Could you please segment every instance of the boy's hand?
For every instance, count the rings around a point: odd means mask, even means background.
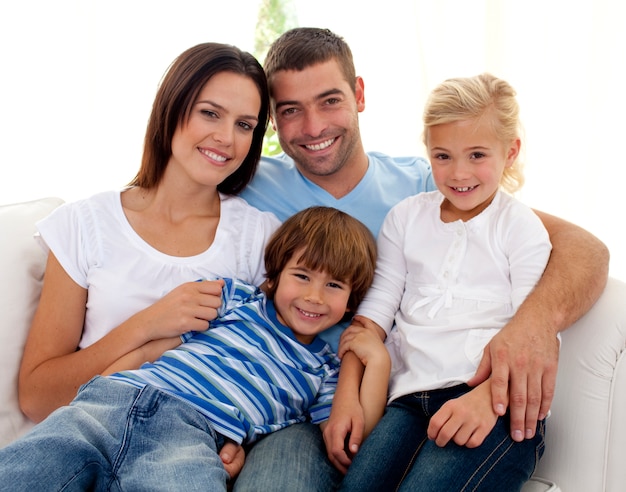
[[[453,440],[457,445],[471,448],[479,447],[495,425],[498,416],[493,409],[491,401],[491,394],[490,379],[460,397],[447,401],[431,419],[427,431],[429,439],[434,440],[438,446],[443,447]]]
[[[245,451],[243,447],[231,441],[226,441],[219,454],[225,469],[229,475],[231,480],[237,477],[243,467],[245,460]]]

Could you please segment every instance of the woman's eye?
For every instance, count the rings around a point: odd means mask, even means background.
[[[255,126],[247,122],[239,122],[238,124],[241,128],[245,130],[250,131],[254,130]]]
[[[201,113],[205,116],[206,116],[210,118],[217,118],[218,116],[216,112],[209,110],[201,110]]]

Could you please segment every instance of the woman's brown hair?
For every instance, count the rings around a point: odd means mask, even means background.
[[[189,120],[191,109],[203,87],[214,75],[224,72],[230,72],[250,78],[258,88],[261,101],[261,105],[258,117],[259,123],[254,129],[252,142],[248,154],[239,168],[218,185],[218,191],[227,194],[238,194],[248,183],[254,174],[261,155],[263,140],[268,121],[269,95],[267,81],[262,67],[252,55],[234,46],[216,43],[204,43],[193,47],[180,54],[169,68],[160,85],[155,98],[146,131],[142,161],[139,172],[129,185],[151,189],[159,184],[172,153],[171,142],[176,129],[181,125],[185,125]]]

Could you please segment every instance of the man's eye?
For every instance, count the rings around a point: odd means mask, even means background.
[[[291,108],[287,108],[280,112],[284,116],[292,115],[297,111],[295,107],[294,109],[293,107]]]

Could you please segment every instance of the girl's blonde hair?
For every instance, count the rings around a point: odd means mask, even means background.
[[[521,126],[519,118],[519,106],[516,99],[516,92],[507,82],[487,73],[467,78],[454,78],[446,80],[432,91],[425,106],[423,117],[424,128],[423,137],[423,143],[427,145],[429,130],[432,126],[468,119],[489,118],[493,130],[498,139],[507,144],[521,137]],[[505,168],[499,185],[509,193],[513,193],[521,188],[524,182],[523,167],[518,157],[511,167]]]

